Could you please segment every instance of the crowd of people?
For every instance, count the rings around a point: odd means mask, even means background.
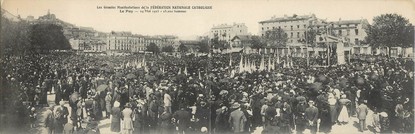
[[[250,133],[259,127],[263,128],[262,133],[303,133],[307,128],[313,133],[319,132],[330,133],[333,125],[342,125],[351,123],[350,117],[359,118],[359,131],[367,131],[368,126],[379,132],[414,132],[413,109],[413,71],[413,59],[371,56],[361,59],[351,59],[348,64],[323,67],[305,67],[304,60],[297,60],[291,68],[283,65],[288,58],[281,57],[273,70],[260,70],[256,67],[251,71],[238,72],[241,54],[215,54],[197,57],[192,55],[179,57],[160,55],[103,56],[68,53],[52,53],[45,55],[33,55],[25,57],[9,57],[2,59],[2,88],[7,88],[9,93],[15,93],[18,99],[2,94],[6,101],[5,104],[15,104],[21,120],[27,119],[31,123],[29,127],[35,127],[36,110],[48,107],[45,125],[51,133],[71,133],[78,130],[87,133],[99,133],[98,125],[100,120],[109,118],[111,122],[110,128],[111,132],[139,133]],[[259,65],[262,56],[257,54],[242,55]],[[55,104],[47,104],[47,94],[55,94]],[[368,111],[374,111],[373,116],[368,117]],[[373,122],[366,122],[366,118],[373,118]],[[64,107],[66,100],[71,108]],[[276,60],[275,55],[271,60]]]

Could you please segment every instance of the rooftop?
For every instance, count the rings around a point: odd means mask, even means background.
[[[277,22],[281,22],[294,21],[307,20],[313,18],[315,18],[315,15],[314,14],[310,15],[307,15],[299,16],[295,14],[292,16],[288,16],[286,15],[283,17],[276,18],[275,16],[268,20],[258,22],[261,23],[266,23]]]
[[[242,41],[250,41],[252,36],[250,35],[239,35],[235,36],[232,40],[233,41],[237,38]]]
[[[233,23],[233,25],[224,24],[216,25],[215,27],[215,25],[211,28],[214,29],[220,29],[227,28],[231,28],[237,25],[240,25],[245,26],[245,24],[243,23]]]
[[[332,23],[340,25],[352,24],[356,24],[365,23],[368,21],[365,19],[361,19],[357,20],[342,20],[331,22]]]

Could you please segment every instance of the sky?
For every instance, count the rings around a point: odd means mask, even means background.
[[[282,17],[285,15],[292,16],[293,14],[302,15],[308,15],[314,13],[317,18],[333,21],[353,19],[367,19],[371,24],[373,17],[388,13],[396,13],[401,15],[408,19],[410,23],[415,24],[415,0],[405,0],[290,0],[205,0],[104,0],[90,0],[86,1],[76,0],[1,0],[2,4],[1,7],[6,10],[15,15],[19,15],[24,18],[29,15],[36,17],[34,18],[47,14],[48,10],[62,20],[79,26],[90,27],[102,32],[119,31],[131,31],[132,33],[146,35],[176,35],[182,38],[190,38],[199,35],[205,35],[213,25],[223,24],[244,23],[248,27],[248,31],[252,34],[258,34],[259,30],[259,26],[258,22],[269,19],[273,16]],[[185,13],[121,13],[116,9],[97,9],[97,6],[154,6],[212,6],[212,9],[198,10],[189,10]]]

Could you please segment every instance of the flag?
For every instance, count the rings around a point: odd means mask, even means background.
[[[264,61],[265,63],[264,58],[264,57],[263,55],[260,62],[259,71],[263,71],[265,69],[264,65],[265,67],[264,63],[265,65]]]
[[[230,68],[232,68],[232,55],[230,54],[229,69]]]
[[[188,75],[187,71],[187,67],[185,65],[184,74],[187,75]]]
[[[252,70],[252,66],[248,58],[247,62],[247,66],[246,64],[247,68],[246,72],[247,70],[250,74]]]
[[[268,59],[268,68],[267,66],[268,72],[271,71],[272,67],[271,69],[271,56],[269,56]]]
[[[242,73],[244,68],[243,65],[243,56],[241,54],[241,59],[239,65],[239,73]]]

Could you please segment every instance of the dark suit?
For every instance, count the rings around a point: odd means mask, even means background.
[[[357,117],[359,120],[360,127],[359,130],[362,131],[365,129],[366,129],[366,123],[365,125],[366,120],[367,112],[368,114],[368,109],[366,105],[362,103],[362,104],[359,105],[356,110],[357,114]]]
[[[179,133],[183,133],[183,132],[187,131],[188,128],[190,124],[190,120],[192,115],[191,114],[191,113],[185,110],[180,110],[176,111],[173,115],[174,118],[176,119],[178,128],[179,128]]]
[[[247,119],[242,111],[238,110],[234,110],[236,111],[231,112],[228,123],[231,124],[233,132],[235,133],[239,133],[244,131],[244,126],[247,120]]]
[[[316,107],[312,106],[310,107],[308,107],[305,111],[305,116],[306,120],[310,123],[309,126],[310,124],[310,129],[312,133],[316,133],[317,131],[317,127],[318,113],[318,109]]]

